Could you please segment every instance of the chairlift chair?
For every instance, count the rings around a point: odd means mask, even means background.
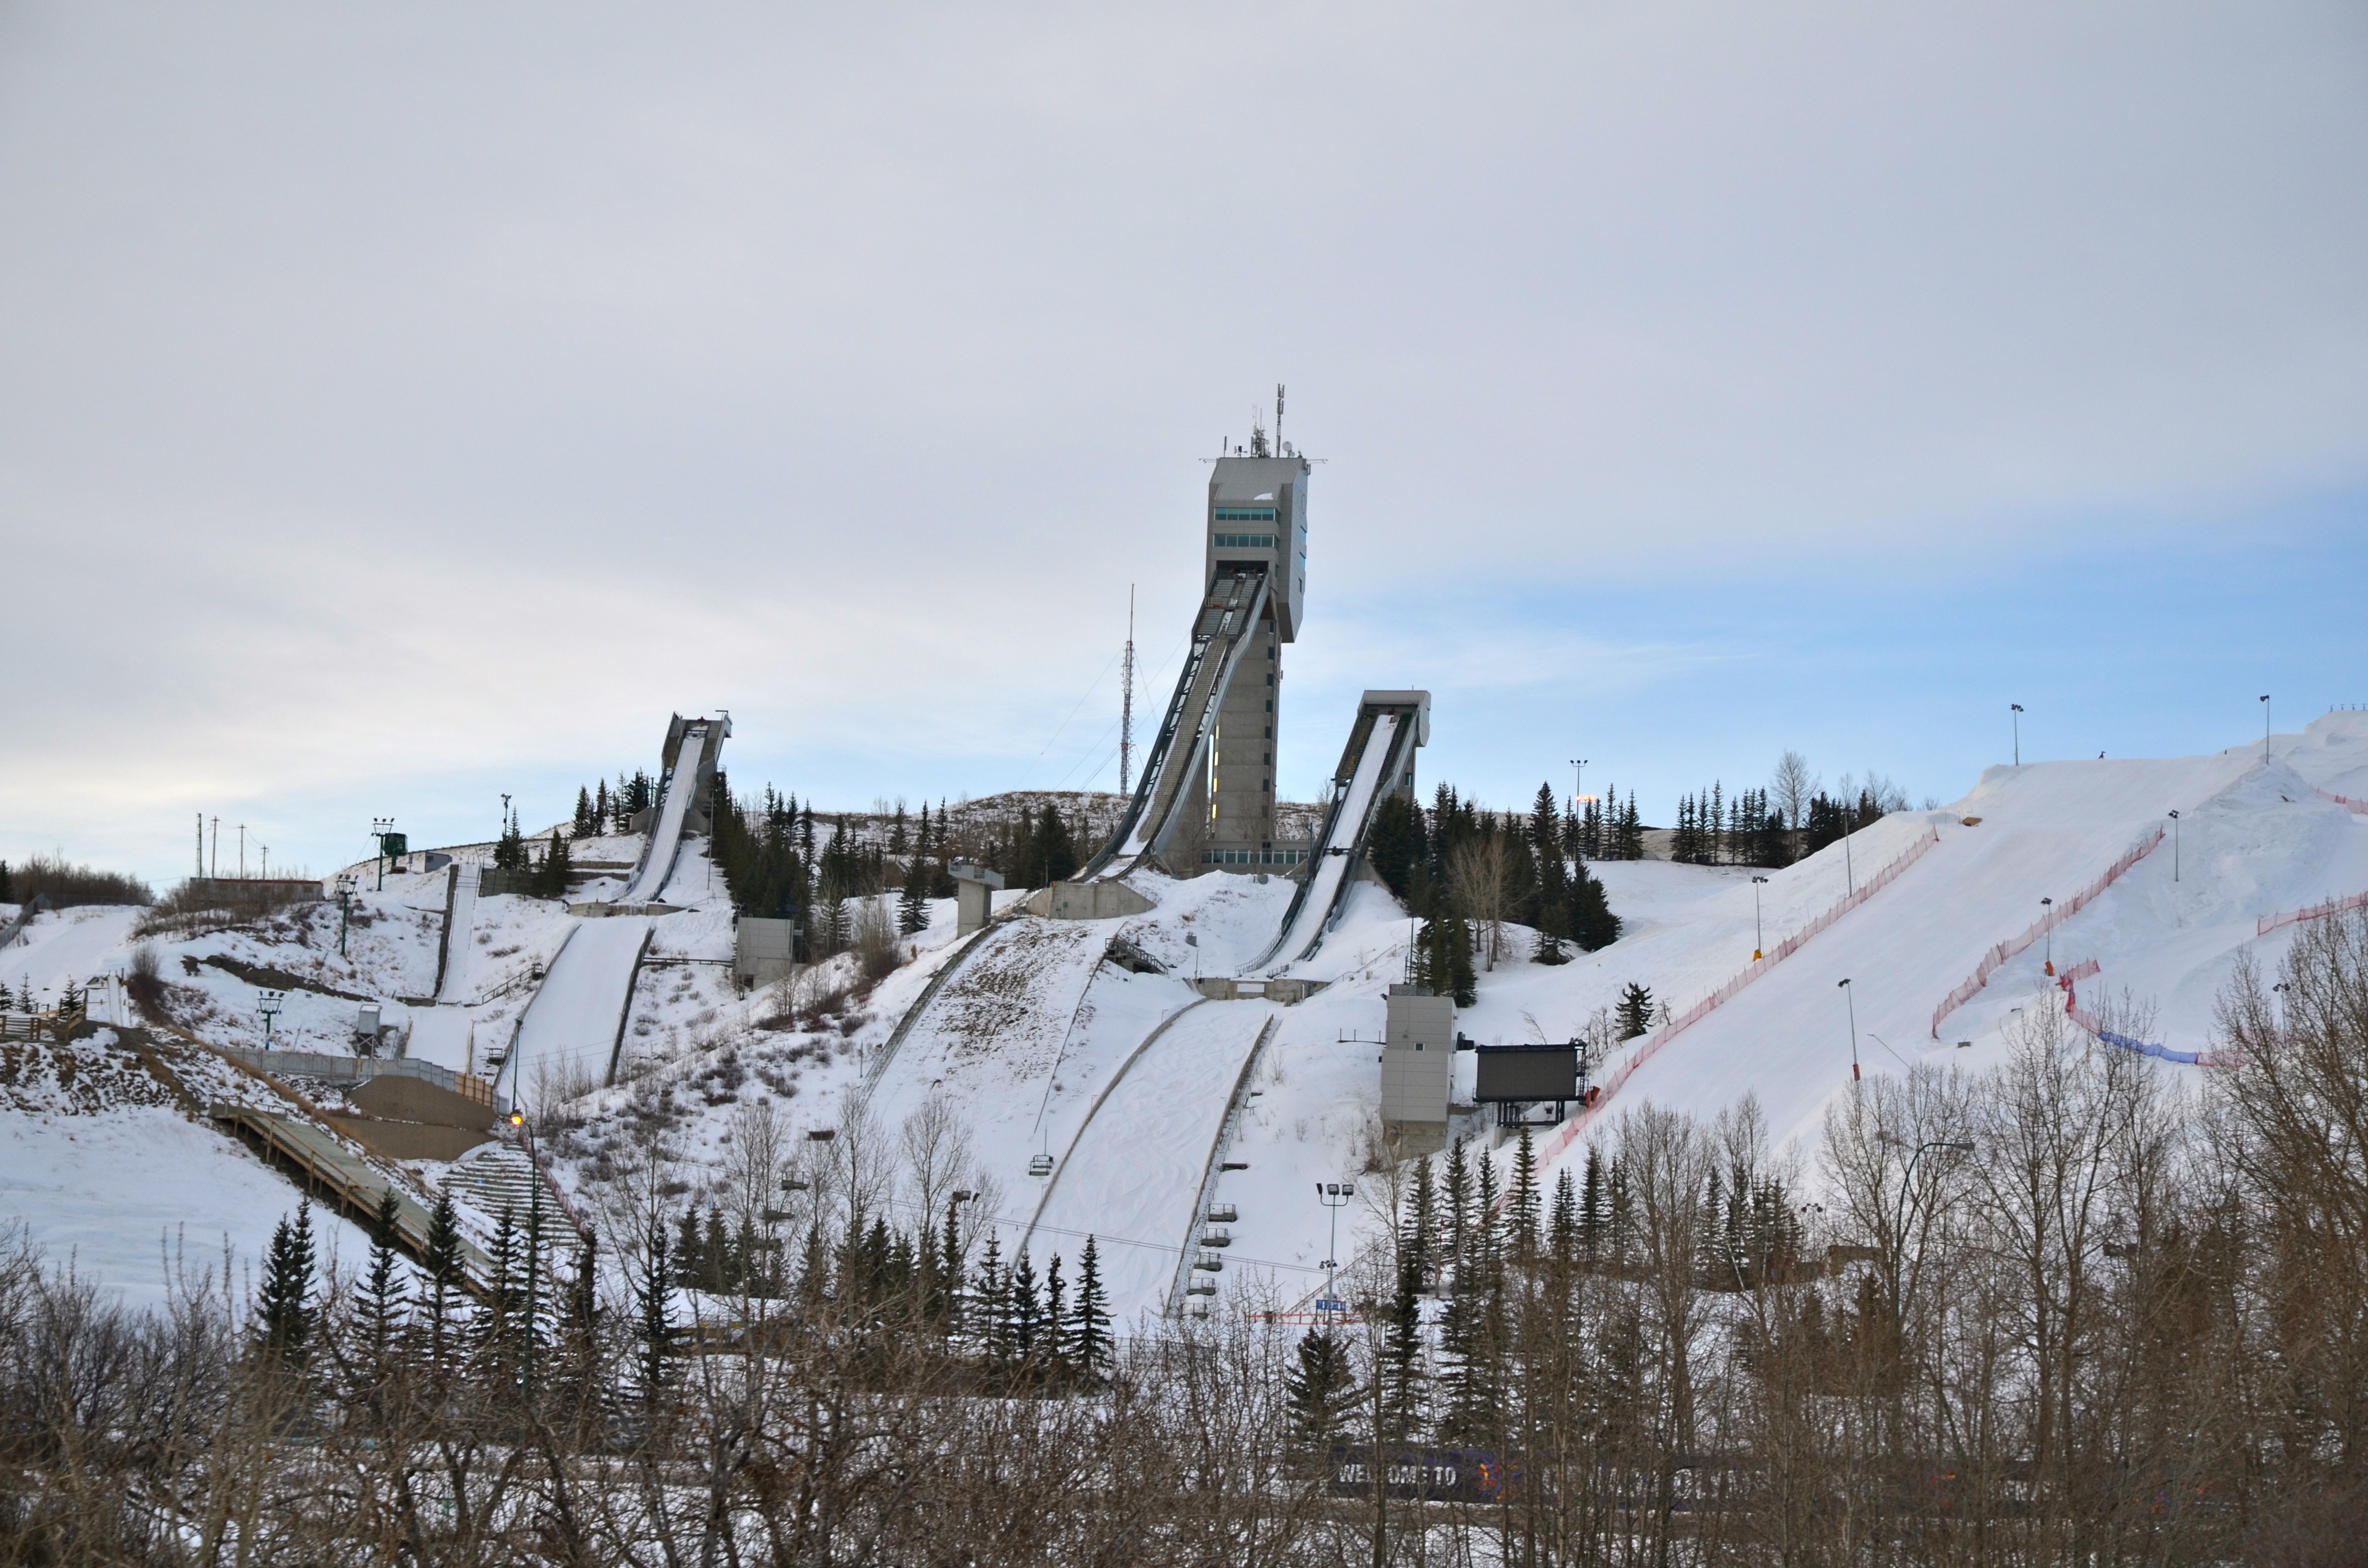
[[[1223,1257],[1213,1252],[1202,1251],[1196,1256],[1193,1266],[1195,1269],[1214,1273],[1222,1271],[1224,1265]]]
[[[1223,1226],[1212,1226],[1204,1228],[1201,1240],[1201,1244],[1206,1247],[1228,1247],[1231,1240],[1229,1230]]]
[[[1028,1169],[1031,1176],[1040,1178],[1051,1176],[1054,1163],[1049,1153],[1042,1153],[1030,1158]]]
[[[1214,1280],[1196,1278],[1187,1284],[1186,1292],[1188,1296],[1212,1297],[1217,1290]]]

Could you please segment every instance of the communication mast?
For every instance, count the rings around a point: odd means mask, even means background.
[[[1132,691],[1135,655],[1133,636],[1134,607],[1134,585],[1131,585],[1128,634],[1121,662],[1121,713],[1119,760],[1120,768],[1119,791],[1121,795],[1129,793],[1131,787],[1132,732]]]

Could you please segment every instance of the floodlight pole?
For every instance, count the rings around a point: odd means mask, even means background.
[[[1761,898],[1759,888],[1770,880],[1766,876],[1755,875],[1750,879],[1754,887],[1755,902],[1755,949],[1752,956],[1755,962],[1761,960],[1764,937],[1761,915]]]
[[[2019,739],[2019,717],[2024,710],[2020,703],[2010,704],[2011,722],[2013,726],[2013,754],[2014,765],[2019,767],[2020,764]]]
[[[378,846],[377,891],[383,891],[386,854],[386,838],[393,824],[394,819],[373,819],[373,835]]]
[[[1330,1241],[1324,1264],[1326,1270],[1326,1301],[1330,1302],[1338,1301],[1336,1281],[1338,1214],[1353,1198],[1353,1184],[1341,1182],[1326,1183],[1318,1182],[1316,1186],[1320,1202],[1326,1208],[1330,1217]]]
[[[2180,881],[2180,831],[2179,827],[2180,812],[2174,809],[2168,813],[2173,824],[2174,836],[2174,882]]]
[[[1854,1004],[1850,978],[1845,977],[1839,982],[1839,987],[1844,990],[1849,1014],[1850,1033],[1852,1073],[1853,1084],[1861,1081],[1855,1028]]]
[[[2052,978],[2055,974],[2052,961],[2052,938],[2053,926],[2052,921],[2048,924],[2045,933],[2045,954],[2044,973]],[[2041,902],[2044,909],[2052,914],[2052,897],[2042,897]],[[2047,919],[2048,915],[2044,915],[2043,919]]]
[[[2264,757],[2265,763],[2270,759],[2271,732],[2271,694],[2262,694],[2259,699],[2263,704],[2264,721]]]
[[[1583,794],[1583,770],[1588,759],[1576,758],[1570,760],[1575,771],[1574,789],[1571,810],[1575,817],[1577,813]]]

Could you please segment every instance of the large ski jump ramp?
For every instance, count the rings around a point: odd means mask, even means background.
[[[1191,787],[1205,757],[1228,687],[1249,648],[1269,590],[1263,570],[1220,575],[1196,614],[1190,646],[1174,692],[1144,759],[1144,773],[1111,839],[1077,876],[1079,881],[1119,876],[1138,867],[1166,846],[1179,815],[1195,796]]]
[[[658,899],[673,871],[679,851],[684,822],[700,774],[700,764],[709,743],[710,730],[706,722],[694,722],[685,729],[677,759],[666,778],[664,791],[653,825],[651,837],[633,881],[618,902],[627,904],[643,904]]]

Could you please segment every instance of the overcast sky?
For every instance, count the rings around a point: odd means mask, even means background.
[[[1580,756],[1664,822],[1679,790],[1759,782],[1782,747],[1950,800],[2009,752],[2008,702],[2025,704],[2025,756],[2195,753],[2258,735],[2263,690],[2287,729],[2368,686],[2368,9],[2347,4],[1391,6],[167,6],[6,2],[0,28],[0,856],[50,849],[168,880],[188,870],[193,816],[217,814],[318,872],[362,855],[370,817],[392,813],[419,845],[489,836],[505,790],[548,823],[593,776],[651,766],[669,711],[732,710],[731,776],[840,806],[1115,780],[1116,654],[1134,584],[1144,665],[1169,664],[1197,586],[1206,457],[1287,381],[1286,437],[1326,460],[1314,476],[1308,622],[1284,658],[1283,792],[1310,799],[1336,759],[1360,687],[1427,686],[1438,695],[1424,776],[1516,804]]]

